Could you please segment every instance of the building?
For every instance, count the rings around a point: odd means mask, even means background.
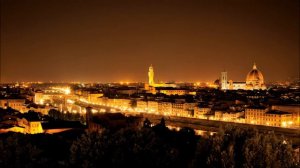
[[[214,119],[217,120],[222,120],[223,116],[223,112],[221,111],[215,111],[215,114]]]
[[[244,90],[245,90],[246,86],[246,83],[244,82],[234,82],[231,80],[229,80],[228,85],[228,90],[241,90],[239,89]]]
[[[156,113],[158,112],[158,102],[156,101],[148,101],[148,112],[153,113],[153,112]]]
[[[264,82],[264,78],[261,71],[257,69],[257,67],[255,63],[254,64],[252,70],[247,74],[245,82],[236,82],[227,79],[227,72],[221,72],[221,79],[220,86],[222,90],[240,90],[238,89],[245,90],[265,90],[266,88],[266,86]]]
[[[6,128],[1,127],[0,129],[0,133],[11,132],[17,132],[25,134],[36,134],[43,133],[44,131],[41,124],[41,121],[28,121],[27,119],[23,118],[22,119],[18,118],[14,118],[14,121],[10,120],[9,120],[4,123],[9,123],[11,124],[6,124]]]
[[[4,98],[0,99],[0,106],[1,108],[5,108],[5,109],[9,107],[16,110],[20,112],[26,112],[25,99],[21,98]]]
[[[255,63],[254,62],[253,69],[247,74],[246,81],[246,90],[258,90],[260,89],[265,90],[266,88],[264,81],[264,78],[261,72],[261,71],[258,70]]]
[[[161,115],[171,115],[172,111],[172,104],[171,102],[167,102],[161,101],[162,102],[158,102],[158,113]]]
[[[194,117],[200,119],[204,119],[208,117],[204,116],[209,113],[210,111],[211,113],[211,108],[207,107],[201,107],[197,106],[195,107],[194,108]]]
[[[97,101],[97,104],[105,106],[108,106],[108,99],[110,98],[106,97],[99,97]]]
[[[244,112],[242,111],[217,111],[216,110],[214,119],[217,120],[232,122],[237,122],[241,121],[241,117],[245,116],[244,115]]]
[[[44,132],[40,121],[29,121],[28,124],[26,131],[26,133],[33,134],[37,134],[42,133]]]
[[[154,79],[154,69],[152,65],[149,67],[148,76],[148,82],[149,86],[153,86],[155,84]]]
[[[103,93],[100,93],[87,90],[82,90],[84,91],[81,91],[80,99],[83,100],[85,100],[90,103],[96,104],[98,102],[98,98],[103,96]]]
[[[131,106],[131,100],[129,99],[118,99],[117,104],[118,107],[124,109],[126,109],[131,108],[132,104]]]
[[[128,87],[124,88],[118,88],[116,91],[116,93],[124,95],[128,95],[129,96],[133,94],[138,93],[138,89],[136,88],[131,87]]]
[[[223,71],[225,72],[221,72],[221,89],[223,90],[227,90],[228,89],[228,85],[227,72]]]
[[[155,94],[157,93],[156,88],[164,87],[175,88],[177,87],[176,84],[161,83],[157,83],[155,82],[154,73],[154,69],[152,65],[149,67],[148,74],[148,82],[149,83],[145,84],[145,90],[146,90],[150,93]]]
[[[148,107],[147,103],[148,105],[147,101],[139,100],[137,100],[137,104],[136,109],[138,111],[143,112],[147,111]]]
[[[168,87],[160,87],[162,88],[158,88],[156,89],[158,93],[161,93],[167,95],[184,95],[189,94],[189,91],[185,89],[182,89],[170,87],[166,88]]]
[[[300,105],[274,105],[270,108],[273,110],[277,110],[291,113],[292,115],[292,119],[294,127],[298,127],[299,129],[300,125]]]
[[[293,121],[292,120],[292,114],[288,112],[286,112],[275,110],[271,110],[268,108],[250,108],[245,110],[245,123],[252,124],[262,125],[278,127],[293,127],[294,125]]]
[[[175,103],[172,103],[172,110],[171,115],[174,116],[183,116],[181,117],[185,116],[186,110],[185,112],[184,106],[184,102],[179,102]]]
[[[37,104],[43,104],[43,99],[44,93],[41,91],[36,91],[34,94],[34,103]]]
[[[48,113],[51,109],[55,109],[58,110],[58,108],[48,105],[43,105],[37,104],[35,105],[29,105],[26,107],[26,111],[32,111],[41,113],[43,115],[48,115]]]
[[[171,115],[175,116],[184,117],[191,117],[193,116],[193,112],[195,104],[195,103],[178,102],[174,102],[176,103],[172,103],[172,110]]]

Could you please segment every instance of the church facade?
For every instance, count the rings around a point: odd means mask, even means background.
[[[238,89],[247,90],[265,90],[266,88],[266,86],[264,82],[264,78],[261,71],[257,69],[257,67],[255,63],[254,64],[252,70],[247,74],[245,82],[233,82],[232,80],[228,80],[227,76],[227,72],[221,72],[220,86],[221,90],[240,90]]]

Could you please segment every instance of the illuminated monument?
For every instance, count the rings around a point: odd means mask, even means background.
[[[231,80],[228,81],[227,78],[227,72],[221,72],[221,77],[220,86],[222,90],[236,90],[240,89],[245,90],[265,90],[266,88],[265,84],[264,83],[264,79],[262,74],[261,71],[258,70],[256,64],[254,63],[252,70],[248,73],[246,78],[246,82],[234,82]]]
[[[223,71],[225,72],[221,72],[221,88],[222,90],[226,90],[228,87],[227,72]]]
[[[148,74],[148,83],[145,84],[145,90],[147,90],[151,92],[152,93],[156,93],[156,89],[154,88],[176,88],[177,86],[176,84],[164,83],[155,83],[154,74],[154,69],[152,65],[149,67]]]
[[[151,65],[149,68],[148,74],[149,84],[151,86],[155,84],[154,79],[154,70],[152,64]]]
[[[246,78],[246,87],[248,90],[259,89],[266,89],[266,87],[264,83],[264,79],[262,74],[261,71],[258,70],[255,63],[254,62],[253,68],[248,74]]]

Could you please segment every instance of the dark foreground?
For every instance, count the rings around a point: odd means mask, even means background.
[[[125,167],[138,167],[153,168],[160,167],[165,168],[170,167],[174,168],[215,167],[253,167],[257,168],[274,167],[299,167],[299,154],[292,146],[289,140],[270,132],[261,133],[251,127],[247,128],[241,128],[229,125],[219,130],[217,134],[212,135],[196,136],[192,128],[183,128],[179,131],[171,130],[167,128],[163,121],[152,128],[146,120],[143,126],[136,128],[129,127],[116,130],[104,129],[97,132],[86,132],[82,130],[76,130],[52,135],[48,134],[26,135],[16,133],[0,134],[0,167],[6,168],[15,167],[46,167],[108,167],[112,168]]]

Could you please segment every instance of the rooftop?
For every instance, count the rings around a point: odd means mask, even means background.
[[[266,109],[267,107],[266,106],[258,105],[252,105],[254,106],[249,106],[248,109]]]
[[[185,88],[180,88],[168,87],[154,87],[158,90],[189,90]]]
[[[276,114],[281,115],[288,114],[292,114],[292,113],[280,111],[278,110],[272,110],[265,113],[268,114]]]

